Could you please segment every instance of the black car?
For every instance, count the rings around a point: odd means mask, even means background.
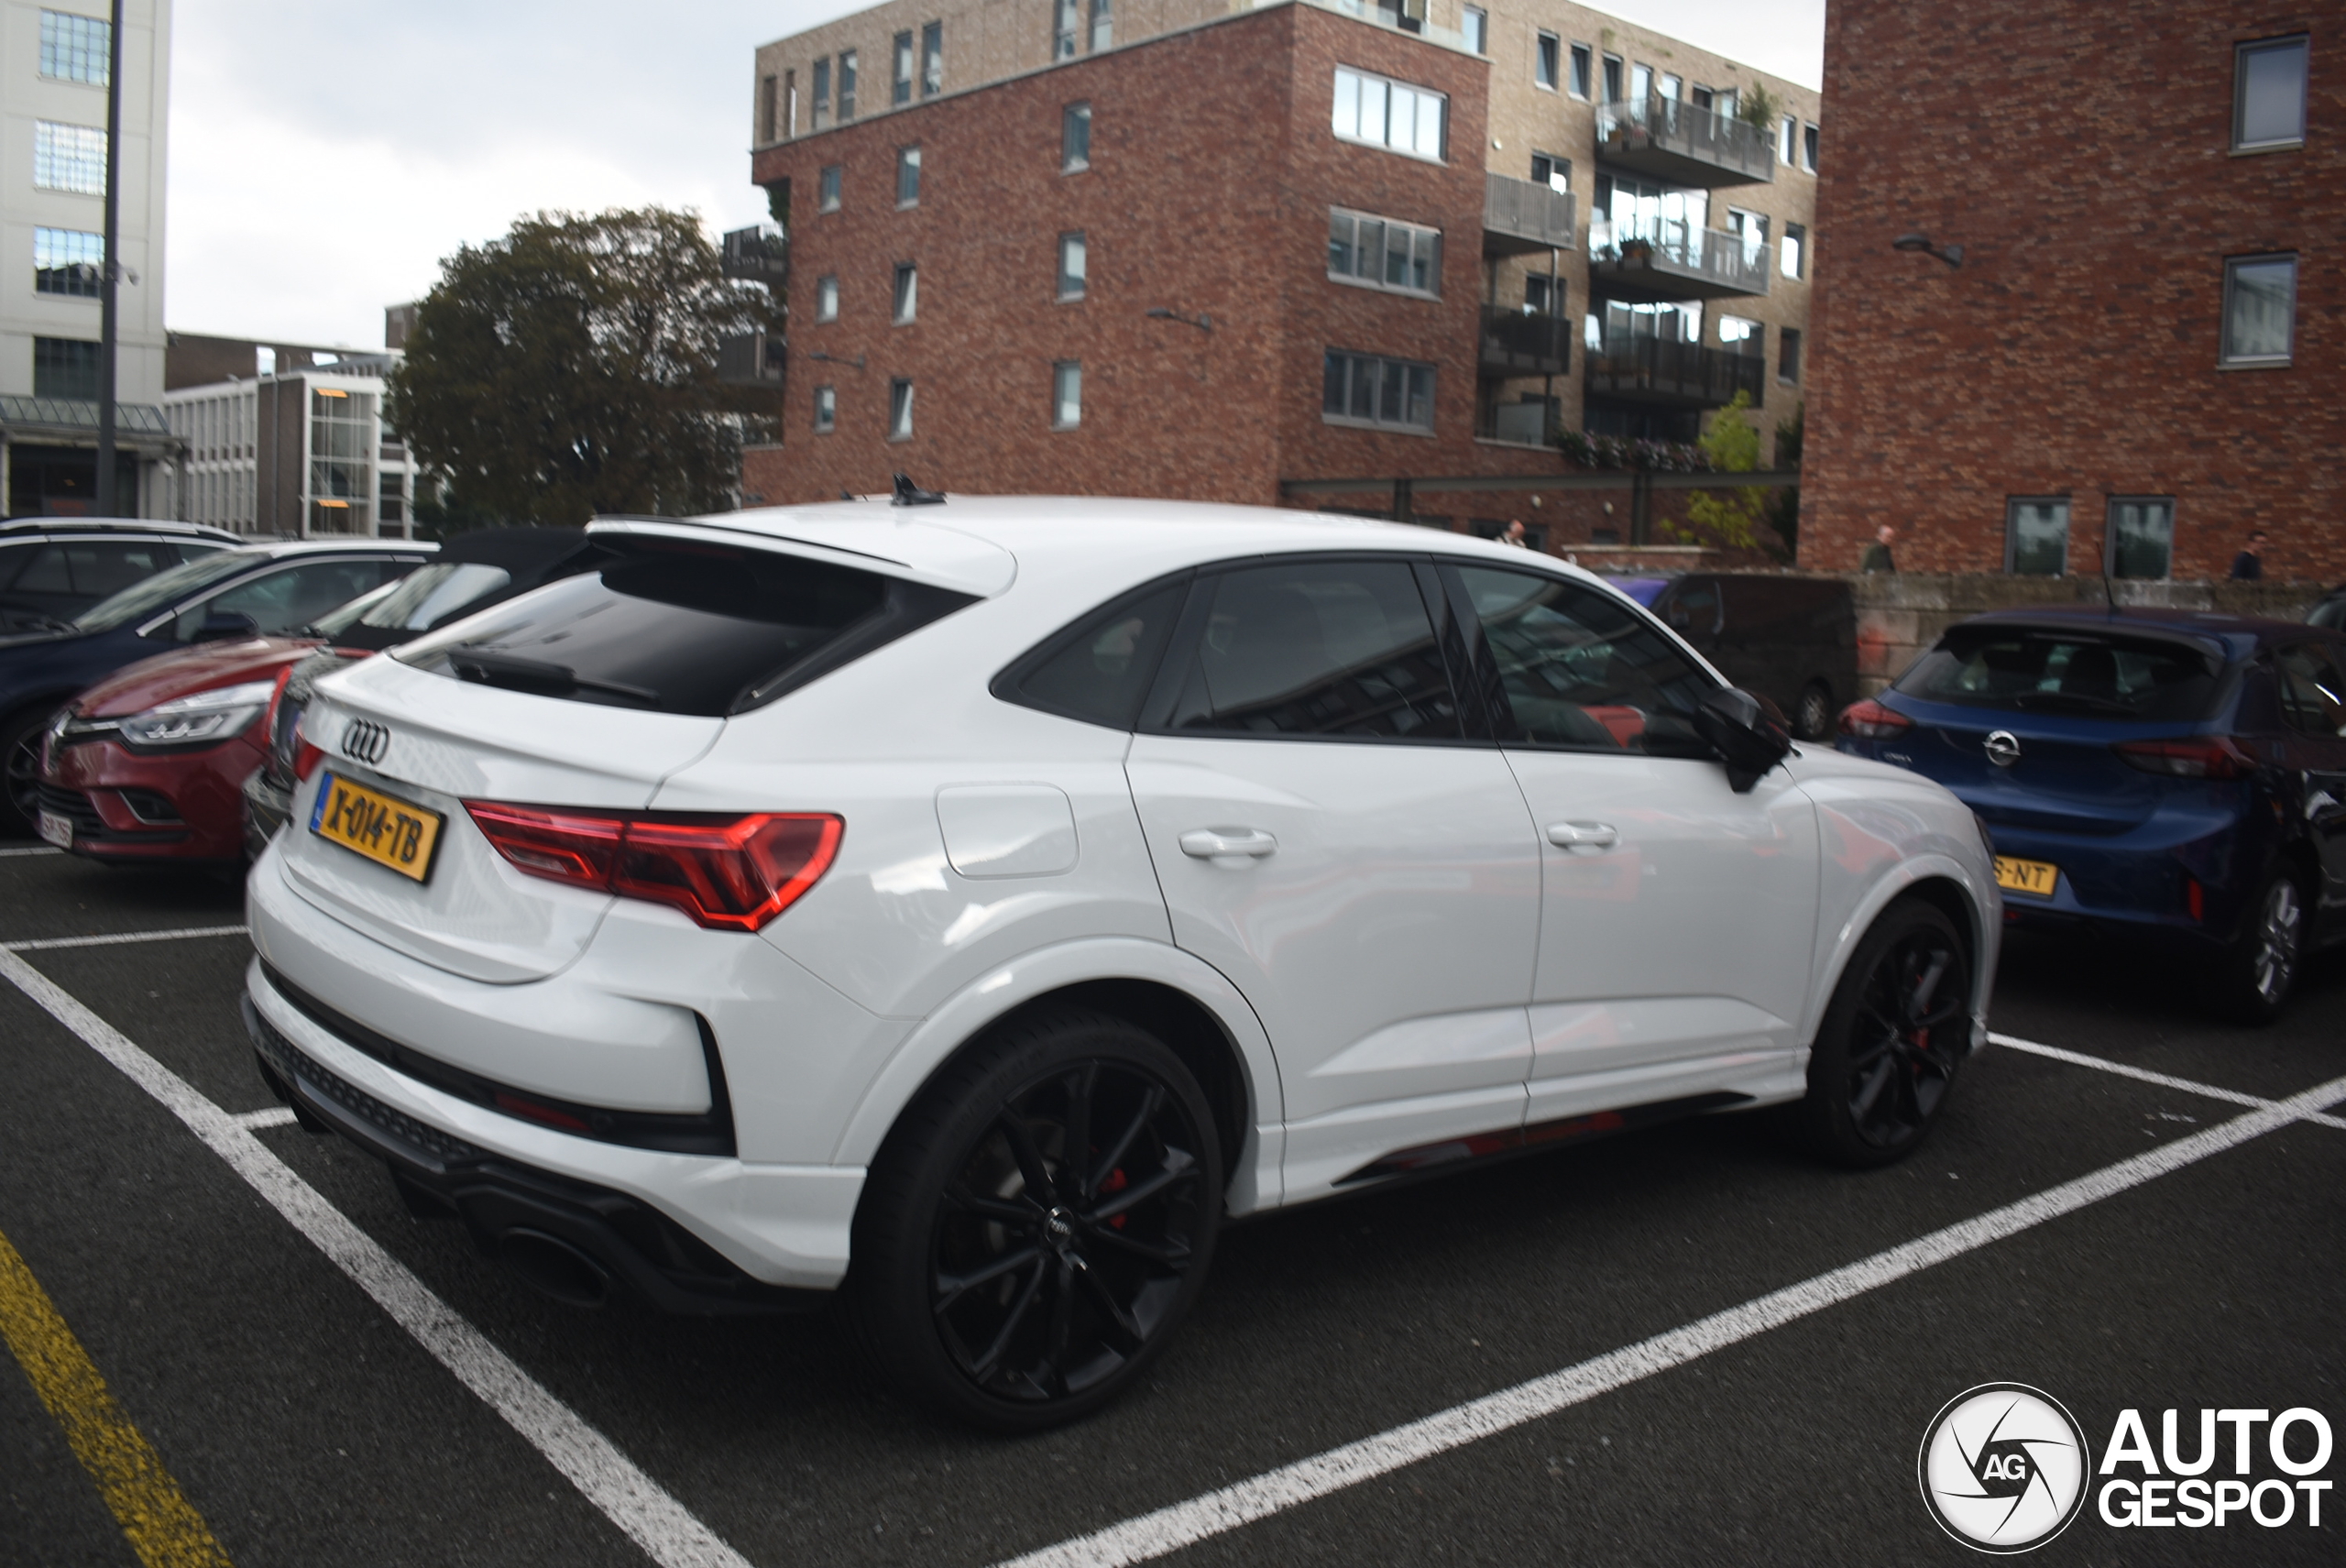
[[[316,624],[329,643],[290,669],[267,715],[266,761],[243,784],[244,832],[247,854],[257,858],[288,818],[297,779],[300,719],[318,680],[352,662],[411,641],[425,632],[601,562],[608,553],[586,543],[584,529],[575,528],[492,528],[461,535],[446,543],[440,556],[380,600],[347,607]]]
[[[2309,610],[2306,619],[2308,623],[2332,630],[2346,630],[2346,587],[2341,587],[2333,589]]]
[[[1651,601],[1651,609],[1737,686],[1776,703],[1800,740],[1828,739],[1838,706],[1857,695],[1858,654],[1856,615],[1850,585],[1844,579],[1770,574],[1690,573],[1672,580]]]
[[[0,828],[27,834],[35,828],[19,802],[30,800],[39,780],[39,733],[51,716],[78,692],[123,666],[187,644],[216,639],[292,632],[329,610],[432,559],[437,544],[354,538],[348,541],[256,544],[210,552],[136,583],[51,630],[0,639],[0,757],[5,757],[6,789],[0,794]]]
[[[0,636],[55,630],[105,598],[153,575],[205,554],[249,543],[230,532],[204,525],[129,519],[34,518],[0,522]]]

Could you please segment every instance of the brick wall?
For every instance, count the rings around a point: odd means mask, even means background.
[[[2346,202],[2346,5],[2286,0],[2280,11],[2202,0],[1975,0],[1958,8],[1914,0],[1837,0],[1828,12],[1825,73],[1834,148],[1819,177],[1819,274],[1802,523],[1803,565],[1846,570],[1880,521],[1900,525],[1900,564],[1928,571],[1999,571],[2008,496],[2067,495],[2072,502],[2068,571],[2099,572],[2106,499],[2115,494],[2176,498],[2176,578],[2219,577],[2251,527],[2268,530],[2267,575],[2304,580],[2346,577],[2346,275],[2336,259]],[[2249,157],[2229,153],[2234,41],[2302,31],[2313,34],[2307,146]],[[2271,250],[2300,253],[2294,365],[2280,370],[2217,368],[2224,258]],[[1961,269],[1890,248],[1909,229],[1966,248]]]

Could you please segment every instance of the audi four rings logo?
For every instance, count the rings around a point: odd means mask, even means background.
[[[387,727],[371,720],[356,719],[345,725],[341,736],[341,749],[351,760],[372,765],[379,762],[386,753],[390,736]]]
[[[2039,1389],[2014,1383],[1993,1383],[1968,1389],[1943,1407],[1925,1432],[1917,1464],[1924,1499],[1935,1521],[1956,1541],[1987,1553],[2007,1554],[2027,1552],[2055,1537],[2076,1518],[2085,1499],[2091,1459],[2082,1430],[2059,1402]]]
[[[2021,747],[2017,737],[2008,730],[2000,729],[1990,733],[1984,741],[1983,748],[1989,760],[1999,767],[2009,768],[2018,761],[2021,755]]]

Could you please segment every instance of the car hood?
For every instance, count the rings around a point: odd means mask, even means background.
[[[297,662],[321,644],[315,639],[247,638],[176,650],[127,665],[90,688],[77,703],[78,711],[89,718],[120,717],[137,713],[171,699],[250,681],[273,678],[280,669]]]

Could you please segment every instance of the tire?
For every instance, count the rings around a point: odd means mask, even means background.
[[[1970,1050],[1972,969],[1966,947],[1951,921],[1936,908],[1911,898],[1891,905],[1862,939],[1838,983],[1811,1051],[1807,1095],[1799,1106],[1799,1121],[1813,1150],[1831,1162],[1861,1169],[1891,1164],[1919,1146],[1939,1117],[1960,1063]]]
[[[2219,1011],[2241,1022],[2258,1026],[2275,1022],[2285,1010],[2297,982],[2303,961],[2307,922],[2305,889],[2289,867],[2278,865],[2269,872],[2259,890],[2246,927],[2223,955],[2215,961],[2207,977],[2208,997]]]
[[[999,1029],[943,1074],[900,1120],[873,1164],[856,1221],[844,1307],[881,1376],[899,1390],[972,1424],[1008,1432],[1036,1431],[1083,1418],[1116,1399],[1162,1352],[1201,1288],[1220,1226],[1223,1160],[1204,1095],[1180,1059],[1154,1036],[1110,1014],[1054,1009]],[[1073,1168],[1064,1158],[1071,1131],[1088,1145],[1092,1157]]]
[[[1813,681],[1801,692],[1793,717],[1793,729],[1797,739],[1814,742],[1827,740],[1832,732],[1835,716],[1830,689],[1823,681]]]
[[[38,808],[36,790],[40,775],[39,746],[43,729],[55,711],[55,704],[38,704],[0,721],[0,763],[5,763],[5,789],[0,795],[0,833],[27,836],[37,835]]]

